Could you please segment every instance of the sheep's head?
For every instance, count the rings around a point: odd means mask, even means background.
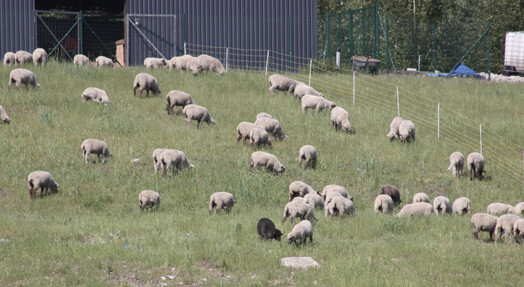
[[[296,241],[297,239],[296,237],[291,235],[292,234],[288,234],[287,236],[289,244],[290,244]]]
[[[272,234],[272,238],[278,241],[282,240],[281,239],[282,234],[283,235],[280,230],[276,229],[275,229]]]
[[[329,108],[332,109],[336,107],[336,103],[332,102],[329,102]]]
[[[166,59],[162,58],[161,60],[162,64],[163,65],[167,65]]]
[[[355,132],[352,127],[350,123],[349,122],[344,124],[343,125],[343,130],[349,133],[353,133]]]
[[[7,117],[3,119],[3,122],[7,124],[10,124],[10,117],[7,116]]]

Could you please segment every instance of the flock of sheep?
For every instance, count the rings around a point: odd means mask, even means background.
[[[302,220],[287,234],[289,243],[305,243],[308,237],[312,243],[313,231],[311,221],[318,221],[314,213],[316,208],[324,209],[325,217],[351,215],[355,212],[354,200],[343,186],[333,184],[325,186],[320,193],[303,181],[294,181],[289,186],[289,202],[285,205],[282,223],[288,218],[292,224],[295,218]],[[274,96],[274,90],[286,91],[301,101],[302,111],[305,115],[308,109],[314,109],[317,113],[325,108],[331,110],[331,124],[337,131],[342,130],[348,133],[354,133],[348,112],[331,101],[325,99],[323,94],[306,84],[280,75],[273,75],[269,77],[269,93]],[[501,203],[490,204],[487,208],[487,213],[476,213],[471,218],[476,240],[480,231],[490,232],[490,238],[500,239],[503,234],[507,241],[512,234],[516,241],[521,242],[524,235],[524,220],[520,217],[524,211],[524,201],[514,206]],[[269,114],[262,112],[257,115],[254,122],[240,122],[237,127],[237,144],[242,140],[244,145],[248,139],[254,149],[272,146],[271,137],[278,140],[285,140],[286,136],[280,122]],[[458,198],[452,203],[447,197],[439,196],[433,200],[433,205],[426,193],[416,193],[413,198],[413,203],[404,205],[398,213],[398,217],[449,213],[464,214],[471,212],[471,201],[465,197]],[[207,55],[193,56],[185,55],[167,60],[159,58],[146,58],[143,65],[149,68],[158,68],[165,67],[171,69],[187,70],[196,75],[201,69],[223,74],[225,70],[219,60]],[[185,92],[172,90],[166,96],[166,112],[171,114],[176,106],[182,107],[182,111],[188,124],[193,120],[197,121],[197,129],[203,121],[208,124],[216,124],[206,108],[195,104],[191,96]],[[163,174],[184,168],[191,169],[195,167],[182,150],[158,148],[153,151],[153,164],[156,174],[160,168]],[[392,213],[402,202],[399,189],[391,185],[384,185],[380,189],[374,203],[374,213]],[[41,189],[41,195],[50,192],[57,192],[59,186],[48,171],[36,171],[29,174],[28,181],[30,198],[35,198],[37,189]],[[47,53],[42,49],[36,49],[32,54],[25,51],[9,52],[4,55],[4,65],[23,65],[32,62],[36,65],[44,65],[47,60]],[[415,125],[409,120],[395,117],[390,124],[390,130],[387,136],[392,142],[395,138],[405,142],[415,141]],[[262,166],[275,174],[284,173],[286,168],[275,155],[262,151],[254,151],[251,155],[250,169]],[[81,146],[83,159],[87,165],[91,154],[97,155],[99,162],[101,156],[104,164],[111,155],[107,144],[103,141],[95,139],[86,139]],[[227,192],[216,192],[211,195],[209,205],[209,214],[218,213],[223,209],[229,212],[236,202],[233,195]],[[138,88],[141,98],[144,91],[156,95],[161,93],[157,79],[146,73],[140,73],[135,78],[133,86],[133,95]],[[8,87],[25,85],[40,86],[33,72],[22,68],[11,70]],[[471,181],[474,177],[483,180],[484,160],[482,155],[476,152],[469,154],[466,161]],[[160,193],[152,190],[144,190],[139,195],[139,210],[149,210],[158,209],[161,199]],[[257,229],[262,238],[280,240],[282,233],[269,218],[263,218],[258,221]],[[298,161],[300,168],[316,168],[317,152],[314,146],[304,145],[299,151]],[[83,102],[92,101],[107,105],[111,103],[105,90],[89,86],[81,95]],[[449,169],[454,177],[462,175],[465,158],[460,152],[453,152],[449,158]],[[96,59],[96,66],[113,66],[113,60],[101,56]],[[89,59],[83,55],[75,55],[74,65],[89,65]],[[0,104],[0,115],[3,123],[10,123],[10,118]]]

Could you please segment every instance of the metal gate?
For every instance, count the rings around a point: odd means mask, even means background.
[[[177,54],[176,47],[176,15],[135,14],[127,14],[126,25],[126,63],[131,66],[136,65],[143,65],[143,60],[147,57],[160,57],[169,59]]]
[[[35,10],[35,15],[37,22],[37,46],[46,50],[49,54],[56,53],[57,58],[66,58],[72,61],[75,54],[79,53],[79,48],[81,45],[81,28],[78,27],[82,22],[81,14],[77,12],[53,11],[49,11]],[[58,45],[61,50],[55,50]]]

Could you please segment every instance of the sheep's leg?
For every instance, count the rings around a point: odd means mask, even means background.
[[[90,154],[90,152],[88,151],[84,151],[84,160],[87,165],[88,163],[88,158]]]
[[[142,95],[144,88],[142,87],[140,87],[139,92],[140,97],[142,97]]]
[[[136,96],[136,90],[138,86],[134,86],[133,89],[133,95]]]
[[[316,159],[314,160],[312,160],[311,167],[314,169],[316,169]]]
[[[100,154],[97,154],[97,157],[99,163],[100,161]]]
[[[216,213],[219,214],[221,209],[222,209],[222,204],[217,204],[216,209]]]
[[[103,157],[103,161],[102,159],[104,166],[106,163],[107,156],[105,154]]]
[[[307,108],[306,107],[302,107],[302,111],[305,115],[306,114]]]
[[[238,133],[237,140],[237,145],[239,143],[242,138],[243,137],[239,134]]]
[[[243,136],[242,138],[243,142],[244,147],[246,144],[246,142],[247,136]]]
[[[476,229],[475,231],[474,229],[473,234],[476,240],[478,240],[478,233],[479,233]],[[491,236],[490,237],[491,239]]]
[[[312,235],[309,236],[310,240],[310,244],[311,243],[313,242]]]
[[[197,121],[197,128],[198,130],[201,123],[201,119]]]
[[[489,235],[490,233],[490,241],[493,241],[493,231],[490,231]]]
[[[250,171],[252,171],[252,168],[256,166],[256,164],[253,160],[250,164]]]
[[[272,85],[269,89],[269,91],[270,95],[274,96],[274,91],[273,93],[274,88]]]
[[[303,158],[301,156],[299,159],[299,168],[303,168],[302,167]]]

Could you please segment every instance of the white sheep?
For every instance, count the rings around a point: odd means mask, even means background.
[[[150,90],[154,96],[161,93],[157,79],[151,75],[146,73],[139,73],[135,78],[133,88],[133,95],[136,96],[136,89],[140,87],[139,92],[141,98],[143,90],[146,90],[147,94],[148,97],[149,95]]]
[[[480,153],[475,152],[471,153],[467,156],[467,166],[470,176],[470,180],[474,178],[478,178],[480,180],[484,179],[483,178],[484,166],[485,162],[484,158]]]
[[[460,197],[454,201],[452,207],[453,213],[459,214],[462,215],[471,213],[471,202],[469,198],[465,197]]]
[[[173,149],[158,148],[153,151],[153,155],[152,155],[154,163],[154,167],[155,173],[157,173],[159,168],[161,164],[161,160],[160,157],[161,153],[167,150],[171,150]]]
[[[308,194],[317,194],[317,192],[309,185],[301,181],[293,181],[289,186],[289,201],[291,202],[294,198],[299,197],[304,197]]]
[[[220,214],[219,213],[221,209],[225,209],[226,212],[230,212],[231,209],[236,202],[236,201],[231,193],[227,192],[216,192],[211,195],[210,199],[209,208],[209,214],[211,215],[212,213],[214,208],[216,208],[216,214]]]
[[[523,215],[524,213],[524,202],[520,202],[516,204],[513,209],[511,213],[518,215]]]
[[[308,95],[304,95],[301,99],[302,105],[302,111],[305,115],[307,109],[314,109],[317,113],[321,110],[326,109],[332,109],[336,107],[336,103],[329,101],[322,97],[306,94]]]
[[[160,58],[148,57],[144,59],[144,65],[147,69],[154,68],[154,69],[161,68],[167,65],[166,61],[164,58]]]
[[[392,142],[395,138],[399,138],[399,127],[403,120],[401,117],[394,117],[391,123],[390,124],[390,130],[387,136]]]
[[[33,51],[32,56],[32,60],[35,66],[41,65],[41,66],[46,64],[48,55],[46,51],[44,49],[40,48],[37,48]]]
[[[516,243],[521,243],[524,236],[524,219],[519,219],[515,221],[513,225],[513,233]]]
[[[175,106],[180,106],[183,108],[188,105],[190,104],[194,104],[194,102],[191,96],[183,91],[172,90],[167,94],[166,99],[167,100],[166,109],[167,113],[170,114],[172,113]]]
[[[221,62],[216,58],[208,55],[202,54],[196,58],[197,65],[199,71],[206,71],[215,72],[221,75],[226,72]]]
[[[350,215],[354,214],[354,209],[355,211],[354,205],[352,201],[344,197],[339,195],[340,196],[335,196],[329,203],[325,203],[325,216],[327,217],[328,215],[333,216],[339,215],[341,216],[346,215]]]
[[[255,148],[258,146],[262,146],[262,145],[271,147],[272,146],[272,142],[267,131],[265,129],[259,128],[252,128],[250,132],[249,139],[250,137],[250,142],[253,148]]]
[[[175,60],[173,65],[174,65],[177,70],[187,70],[191,71],[193,75],[197,75],[199,71],[198,68],[197,58],[192,56],[188,54],[178,57],[172,57],[171,61]]]
[[[270,95],[274,95],[274,89],[276,89],[282,91],[286,91],[291,95],[293,95],[296,85],[301,82],[299,82],[295,80],[281,75],[276,74],[269,77],[269,81],[270,85],[269,91]]]
[[[184,107],[183,111],[187,124],[190,124],[192,119],[197,121],[197,130],[203,121],[209,125],[214,124],[212,125],[216,124],[216,123],[212,118],[208,110],[204,107],[194,104],[189,104]]]
[[[32,62],[33,58],[31,53],[28,52],[23,50],[20,50],[15,53],[15,60],[17,64],[22,65],[28,64]]]
[[[75,54],[73,61],[74,65],[78,66],[82,66],[89,65],[90,61],[88,57],[82,54],[77,54],[76,56]]]
[[[305,167],[304,167],[306,170],[309,166],[310,167],[314,169],[316,168],[317,157],[317,153],[316,148],[310,145],[305,145],[300,148],[299,153],[299,159],[298,157],[299,163],[299,168],[303,167],[302,166],[302,162],[305,161]]]
[[[438,196],[434,199],[433,204],[433,206],[434,210],[437,215],[439,214],[450,213],[452,212],[451,202],[450,201],[447,197],[443,196]]]
[[[257,120],[261,118],[274,118],[269,114],[264,112],[260,112],[262,113],[257,114],[256,119]]]
[[[52,177],[50,173],[46,171],[34,171],[29,174],[28,177],[29,194],[33,200],[36,196],[36,192],[39,188],[41,189],[40,196],[49,192],[49,188],[53,194],[57,192],[59,186]]]
[[[340,107],[334,107],[331,111],[331,125],[334,126],[336,131],[342,130],[349,133],[353,133],[354,131],[350,123],[350,119],[349,114],[346,110]]]
[[[417,216],[422,215],[426,216],[432,214],[433,212],[433,207],[430,203],[424,202],[417,202],[410,204],[406,204],[397,215],[398,217],[409,216]]]
[[[302,221],[295,225],[290,233],[287,234],[287,236],[289,244],[295,242],[295,246],[301,243],[305,244],[308,237],[310,240],[310,242],[313,242],[313,238],[312,240],[313,234],[312,225],[310,221],[308,220],[302,220]]]
[[[10,118],[2,105],[0,105],[0,121],[1,119],[3,123],[5,123],[9,124],[10,122]]]
[[[495,240],[499,241],[501,240],[501,236],[504,235],[505,241],[508,241],[510,237],[513,233],[513,226],[516,221],[522,218],[518,216],[513,214],[504,214],[506,215],[501,215],[497,220],[497,221],[494,234],[495,234]]]
[[[155,207],[155,210],[158,210],[160,204],[161,198],[160,194],[158,192],[151,190],[144,190],[138,195],[139,201],[139,207],[141,211],[149,209],[151,212]]]
[[[106,106],[111,102],[108,97],[107,93],[103,90],[98,88],[93,87],[89,87],[84,90],[82,94],[82,98],[83,102],[86,102],[91,100],[98,103],[102,103]]]
[[[281,223],[284,223],[289,216],[291,224],[295,218],[299,218],[303,220],[305,219],[310,220],[314,220],[318,221],[315,216],[313,211],[314,207],[308,204],[304,203],[303,198],[295,198],[294,200],[286,204],[283,217]]]
[[[6,66],[11,66],[16,64],[16,58],[15,53],[11,52],[7,52],[4,54],[3,63]]]
[[[100,67],[114,67],[114,64],[113,60],[107,57],[103,56],[98,56],[95,61],[97,66]]]
[[[412,121],[408,120],[404,120],[400,123],[399,128],[399,137],[400,141],[405,141],[410,142],[411,140],[415,141],[415,126]]]
[[[83,154],[83,158],[86,164],[88,164],[88,158],[90,154],[96,154],[98,158],[98,161],[100,161],[100,156],[104,157],[103,158],[103,164],[107,163],[106,162],[106,158],[112,156],[109,151],[106,142],[96,139],[87,139],[82,142],[81,148]]]
[[[324,200],[325,204],[329,203],[330,199],[331,198],[335,195],[338,194],[351,200],[353,200],[353,198],[349,195],[345,187],[338,185],[333,184],[325,186],[320,194]],[[330,193],[334,193],[331,196]]]
[[[191,169],[195,167],[188,159],[184,152],[177,150],[168,150],[161,152],[159,158],[161,162],[161,165],[163,169],[163,174],[164,174],[170,171],[175,172],[175,168],[180,171],[182,168],[186,168]]]
[[[454,152],[450,155],[449,160],[450,164],[447,170],[450,170],[453,176],[454,177],[462,175],[464,163],[465,158],[463,154],[459,152]]]
[[[281,164],[277,158],[277,157],[272,154],[260,151],[256,151],[251,154],[251,158],[252,160],[250,164],[250,171],[253,167],[256,168],[259,166],[264,166],[267,170],[272,171],[276,174],[279,173],[284,173],[285,171],[285,166]]]
[[[490,236],[490,240],[492,240],[498,218],[498,217],[485,213],[475,213],[471,218],[471,222],[473,225],[473,232],[475,239],[478,239],[478,235],[480,231],[489,232]]]
[[[394,206],[394,204],[393,200],[389,195],[385,194],[381,194],[376,197],[374,204],[374,208],[375,214],[382,213],[389,213],[393,212]]]
[[[324,202],[322,198],[319,194],[315,193],[309,193],[305,195],[304,198],[303,202],[312,206],[315,208],[318,207],[323,208],[324,206]]]
[[[28,89],[28,85],[31,85],[35,88],[40,86],[33,72],[29,70],[21,68],[13,69],[10,73],[10,77],[8,85],[8,89],[10,89],[12,85],[12,84],[16,83],[16,87],[18,88],[23,84],[25,85],[26,89]]]
[[[287,137],[286,136],[283,130],[283,129],[278,120],[271,118],[265,117],[261,117],[263,118],[260,118],[255,121],[255,125],[257,125],[262,127],[269,133],[279,140],[283,140]]]
[[[248,122],[242,122],[237,125],[237,144],[239,143],[242,138],[244,146],[246,143],[246,139],[250,139],[249,135],[250,135],[252,129],[256,128],[260,128],[264,129],[264,127],[256,125],[256,124]]]
[[[421,202],[425,202],[430,203],[430,199],[429,199],[428,195],[422,192],[418,193],[416,193],[413,197],[413,203]]]
[[[508,204],[496,202],[497,203],[492,203],[487,206],[487,213],[495,215],[511,213],[515,213],[515,208],[512,206]]]
[[[299,83],[296,84],[294,91],[294,98],[297,99],[295,98],[301,99],[303,96],[308,95],[313,95],[321,97],[323,97],[323,94],[317,91],[304,83],[299,82]]]

